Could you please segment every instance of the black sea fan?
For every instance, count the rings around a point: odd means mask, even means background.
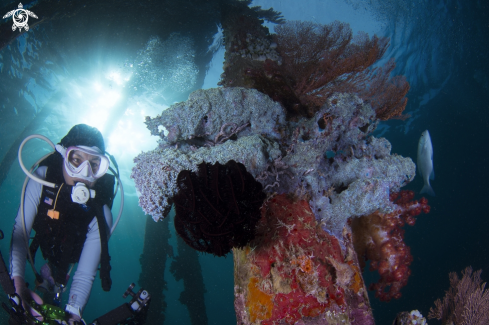
[[[247,171],[243,164],[231,160],[224,165],[217,163],[213,165],[204,162],[199,165],[197,173],[186,170],[180,172],[177,179],[178,191],[174,198],[176,212],[175,221],[175,227],[177,232],[189,246],[199,251],[211,253],[217,256],[224,256],[234,247],[243,247],[254,238],[255,227],[260,217],[260,208],[266,196],[262,191],[262,185]]]

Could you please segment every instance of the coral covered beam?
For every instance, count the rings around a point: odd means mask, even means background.
[[[238,324],[301,324],[306,318],[309,324],[346,324],[369,325],[374,323],[364,283],[351,239],[349,227],[345,227],[344,239],[346,250],[341,249],[339,240],[321,229],[316,220],[307,201],[301,200],[297,201],[286,195],[278,195],[270,198],[262,207],[262,218],[258,226],[255,240],[245,249],[234,249],[235,273],[235,307],[237,314]]]

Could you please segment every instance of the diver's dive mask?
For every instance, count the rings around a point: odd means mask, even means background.
[[[56,149],[63,157],[65,170],[70,177],[82,179],[89,182],[93,182],[103,176],[108,170],[110,164],[109,160],[98,147],[77,146],[73,146],[66,148],[59,144],[56,144]]]

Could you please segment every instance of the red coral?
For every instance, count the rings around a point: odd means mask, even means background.
[[[400,289],[407,284],[408,279],[411,273],[409,266],[413,259],[409,248],[404,241],[404,232],[403,228],[404,224],[414,225],[416,216],[422,212],[427,213],[431,210],[425,197],[413,202],[414,192],[410,191],[403,191],[391,194],[390,200],[397,205],[398,209],[392,213],[386,214],[376,212],[370,215],[358,218],[354,218],[351,222],[355,249],[359,257],[363,256],[365,260],[360,262],[365,266],[365,261],[370,259],[370,271],[378,270],[380,277],[379,282],[371,285],[370,289],[376,291],[375,295],[382,301],[388,301],[393,298],[397,299],[401,297]]]
[[[348,24],[337,22],[325,25],[308,22],[293,21],[276,27],[276,41],[278,45],[277,49],[282,58],[282,65],[278,64],[269,60],[262,69],[247,69],[247,74],[254,82],[254,87],[279,102],[287,109],[289,116],[300,115],[311,117],[325,102],[330,95],[335,92],[348,92],[357,93],[362,99],[371,101],[379,119],[384,120],[396,117],[401,117],[407,102],[405,95],[409,89],[409,85],[404,77],[396,77],[390,80],[389,76],[395,66],[393,59],[383,68],[369,69],[372,65],[382,57],[388,46],[388,39],[375,37],[369,38],[367,34],[361,32],[354,38]]]
[[[271,278],[275,281],[283,283],[283,287],[271,296],[273,303],[267,311],[266,317],[261,318],[251,313],[252,320],[261,320],[261,324],[294,324],[299,320],[305,317],[315,317],[328,310],[343,310],[347,304],[344,296],[356,296],[350,286],[354,286],[355,281],[350,281],[354,276],[354,267],[345,262],[340,245],[337,238],[324,232],[317,224],[315,217],[306,201],[293,202],[285,195],[277,195],[265,203],[262,208],[262,218],[257,226],[256,237],[251,245],[255,247],[254,252],[250,254],[252,263],[257,266],[254,277],[261,280]]]

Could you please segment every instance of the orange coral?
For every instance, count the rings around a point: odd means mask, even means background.
[[[259,289],[258,284],[258,278],[252,276],[248,284],[248,295],[246,305],[249,311],[250,317],[250,321],[253,323],[258,320],[263,320],[268,319],[272,316],[273,304],[273,296],[265,293]]]
[[[292,265],[296,265],[299,266],[300,270],[305,273],[313,273],[314,269],[313,268],[313,261],[308,257],[304,255],[302,255],[295,259],[291,262]]]
[[[360,268],[351,261],[348,262],[348,263],[353,270],[354,272],[351,283],[349,284],[349,288],[355,292],[356,293],[358,293],[363,286],[363,280],[361,276],[361,272]]]

